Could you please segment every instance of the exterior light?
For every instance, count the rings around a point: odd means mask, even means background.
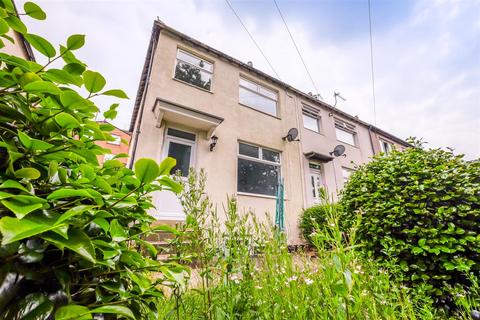
[[[218,137],[214,135],[211,137],[210,150],[210,151],[214,151],[213,150],[215,147],[217,143],[218,139]]]

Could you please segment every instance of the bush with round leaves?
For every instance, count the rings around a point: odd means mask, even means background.
[[[153,207],[149,194],[154,191],[167,190],[180,191],[181,186],[169,178],[169,170],[175,166],[175,159],[168,158],[160,164],[150,159],[139,159],[131,171],[115,158],[100,165],[96,157],[110,151],[97,146],[96,141],[113,141],[111,124],[94,121],[98,109],[94,98],[99,95],[126,98],[126,94],[119,89],[105,90],[106,82],[100,73],[89,70],[73,53],[84,45],[84,35],[71,35],[58,51],[46,39],[30,33],[18,17],[11,0],[0,0],[0,46],[13,39],[6,34],[12,29],[22,34],[47,62],[42,64],[0,52],[0,313],[0,319],[92,319],[100,314],[105,319],[127,318],[144,319],[155,319],[163,294],[158,284],[181,282],[184,272],[183,266],[157,262],[156,249],[143,238],[156,230],[151,229],[153,218],[146,211]],[[37,5],[27,1],[22,14],[43,20],[46,15]],[[119,104],[115,104],[104,113],[105,118],[114,119]],[[153,281],[150,277],[151,270],[164,275]],[[149,252],[149,256],[142,256],[139,251]],[[56,60],[56,68],[50,64]]]
[[[299,227],[305,240],[311,243],[311,235],[316,231],[321,231],[316,229],[319,227],[322,228],[326,226],[330,213],[334,211],[338,210],[339,206],[334,203],[326,203],[318,204],[303,210],[299,222]]]
[[[449,304],[452,290],[468,290],[470,283],[467,274],[478,277],[480,269],[480,161],[467,161],[451,152],[438,149],[430,150],[414,147],[401,152],[394,151],[387,155],[381,155],[374,157],[373,161],[359,167],[349,180],[341,194],[341,203],[344,214],[343,221],[346,227],[353,224],[359,212],[361,219],[356,236],[362,243],[368,254],[382,262],[389,263],[393,261],[397,264],[397,276],[411,287],[415,287],[421,283],[426,292],[441,304]]]

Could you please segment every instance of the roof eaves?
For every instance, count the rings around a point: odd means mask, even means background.
[[[131,132],[133,132],[138,115],[143,94],[146,89],[148,79],[147,78],[149,73],[150,63],[151,56],[154,54],[154,40],[158,35],[160,28],[156,21],[155,21],[152,28],[152,32],[145,60],[140,79],[137,93],[132,114],[129,130]]]
[[[336,108],[325,102],[321,101],[306,93],[272,76],[222,52],[207,45],[167,25],[160,20],[154,20],[154,29],[150,43],[149,50],[151,49],[154,32],[156,29],[159,33],[162,29],[185,41],[189,42],[195,46],[199,47],[210,53],[226,60],[229,62],[272,82],[292,92],[313,103],[321,106],[335,114],[342,116],[350,120],[363,125],[405,146],[410,146],[407,142],[389,133],[358,118]],[[133,131],[138,111],[139,104],[138,99],[140,94],[137,94],[137,99],[130,129]],[[145,69],[145,64],[142,76],[146,76],[148,70]],[[140,86],[138,93],[143,92],[143,87],[140,91]],[[147,62],[150,52],[147,55]]]

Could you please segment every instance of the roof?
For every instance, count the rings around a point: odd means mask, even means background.
[[[168,26],[160,20],[155,20],[153,25],[152,34],[140,81],[129,130],[133,132],[146,86],[149,70],[151,66],[150,62],[156,48],[159,33],[163,30],[198,48],[202,49],[208,53],[223,59],[230,63],[235,65],[277,85],[300,96],[313,104],[318,105],[336,114],[356,123],[362,124],[371,130],[404,146],[410,146],[407,142],[373,125],[361,120],[357,117],[349,114],[334,107],[329,104],[319,100],[312,96],[294,87],[243,62],[226,54]]]

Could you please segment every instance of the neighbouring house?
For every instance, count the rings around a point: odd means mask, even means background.
[[[4,38],[2,40],[4,47],[0,49],[0,52],[15,56],[20,57],[27,60],[34,61],[35,59],[31,46],[26,40],[23,35],[11,29],[6,35],[13,39],[14,43]],[[15,4],[12,0],[12,3],[16,9]]]
[[[148,157],[160,160],[168,156],[176,158],[178,163],[174,170],[186,177],[189,168],[204,169],[207,175],[207,193],[220,210],[229,196],[235,196],[242,211],[253,210],[261,219],[267,211],[272,220],[277,209],[277,191],[281,181],[284,192],[283,205],[285,216],[285,229],[289,244],[301,244],[297,223],[302,209],[318,202],[318,187],[322,186],[335,195],[358,164],[366,163],[375,154],[409,146],[406,142],[380,129],[329,105],[253,67],[251,63],[244,63],[180,32],[159,21],[155,21],[139,86],[131,122],[132,142],[130,150],[131,165],[139,158]],[[157,208],[152,214],[160,221],[183,221],[184,215],[176,196],[167,192],[155,194]],[[342,156],[335,157],[332,152],[340,144],[346,149]],[[293,127],[298,131],[298,139],[284,139]]]
[[[129,154],[129,148],[131,137],[131,133],[127,131],[121,129],[116,126],[110,133],[115,140],[111,141],[96,141],[96,144],[106,149],[110,150],[110,152],[106,154],[98,156],[99,163],[103,163],[106,161],[111,159],[119,154]],[[128,162],[128,158],[126,157],[116,159],[125,164],[129,163]],[[105,121],[98,121],[101,122],[111,124]]]

